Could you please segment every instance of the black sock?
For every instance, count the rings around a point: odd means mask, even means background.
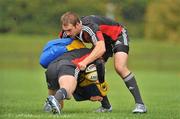
[[[63,100],[67,98],[67,93],[65,89],[64,88],[60,88],[59,91],[58,89],[55,95],[55,98],[59,101]]]
[[[98,59],[96,62],[96,66],[98,77],[99,82],[102,83],[104,82],[105,76],[105,65],[103,60],[102,59]]]
[[[107,108],[105,109],[109,109],[111,106],[107,96],[104,96],[102,101],[101,102],[102,107]]]
[[[136,103],[143,104],[143,103],[140,93],[139,89],[134,76],[132,73],[128,74],[124,79],[124,81],[127,87],[133,96]]]

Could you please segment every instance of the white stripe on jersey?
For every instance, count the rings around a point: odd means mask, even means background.
[[[80,71],[78,67],[75,69],[74,77],[77,79],[78,77],[78,75]]]
[[[65,38],[67,37],[67,35],[64,31],[62,37]]]
[[[92,29],[87,26],[84,26],[83,24],[82,30],[88,32],[92,39],[93,44],[95,45],[98,40],[97,41],[96,35],[92,30]]]
[[[82,36],[83,32],[82,29],[78,37],[77,35],[74,37],[78,38],[80,41],[84,41],[83,40]]]
[[[124,45],[128,45],[128,41],[126,31],[123,27],[122,32],[122,34],[124,42]]]

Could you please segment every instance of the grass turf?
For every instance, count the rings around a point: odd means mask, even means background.
[[[88,101],[82,102],[77,102],[73,99],[71,100],[65,101],[65,106],[63,110],[63,114],[59,118],[76,119],[86,118],[89,119],[137,119],[141,118],[154,119],[176,119],[180,118],[180,96],[179,92],[180,88],[180,74],[177,72],[173,72],[139,71],[135,71],[139,86],[141,90],[144,101],[148,108],[148,113],[140,115],[138,114],[132,114],[131,111],[134,106],[133,99],[123,83],[117,76],[114,71],[107,71],[107,80],[110,86],[109,98],[113,107],[113,113],[99,114],[92,112],[101,105],[97,102],[92,102]],[[46,84],[44,79],[43,72],[38,70],[0,70],[1,75],[0,78],[1,79],[0,88],[0,92],[1,96],[0,101],[0,118],[5,119],[18,118],[40,118],[45,119],[54,118],[58,118],[58,117],[48,113],[42,111],[43,104],[46,97]]]

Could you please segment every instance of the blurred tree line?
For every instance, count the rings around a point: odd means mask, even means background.
[[[150,39],[168,40],[180,41],[180,4],[180,0],[155,0],[149,4],[147,8],[146,19],[145,36]]]
[[[77,12],[80,16],[94,14],[101,15],[105,15],[114,19],[125,25],[129,30],[129,34],[134,37],[145,37],[149,39],[177,40],[180,35],[180,14],[179,16],[180,10],[180,0],[157,0],[159,1],[153,0],[99,0],[101,1],[93,0],[88,1],[84,0],[24,0],[0,0],[0,33],[6,33],[10,32],[17,33],[40,34],[56,33],[60,31],[60,26],[59,19],[62,14],[67,11],[73,11]]]

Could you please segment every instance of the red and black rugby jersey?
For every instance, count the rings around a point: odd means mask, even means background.
[[[112,42],[116,41],[121,32],[122,32],[123,26],[117,22],[116,22],[113,20],[109,18],[101,16],[91,15],[89,16],[85,16],[81,18],[82,25],[82,29],[81,33],[77,35],[77,38],[83,41],[88,42],[87,40],[93,40],[89,42],[91,42],[95,45],[97,41],[102,40],[104,40],[104,37],[102,36],[106,36],[105,35],[109,37],[109,38],[105,40],[111,40],[110,42]],[[89,39],[86,38],[84,34],[84,32],[88,33],[91,38]],[[61,32],[61,36],[63,37],[67,37],[67,35],[63,32]]]

